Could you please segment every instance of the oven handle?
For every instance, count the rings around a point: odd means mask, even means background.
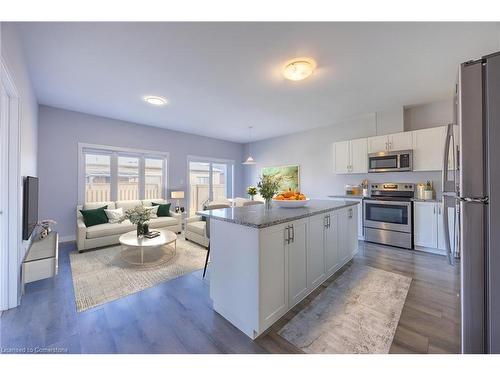
[[[371,203],[375,204],[388,205],[404,205],[408,207],[411,207],[412,202],[410,201],[385,201],[381,200],[365,199],[364,201],[364,205]]]

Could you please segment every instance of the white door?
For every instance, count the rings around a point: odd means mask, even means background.
[[[423,171],[442,170],[442,157],[444,150],[444,146],[446,131],[446,127],[437,127],[435,128],[425,129],[414,131],[412,136],[413,142],[413,171]]]
[[[358,208],[355,206],[347,209],[348,213],[348,226],[349,230],[348,245],[349,243],[347,256],[350,258],[358,248]]]
[[[437,228],[438,244],[437,248],[441,250],[446,250],[446,246],[444,234],[444,226],[443,203],[439,202],[440,203],[436,203],[437,207],[438,214],[437,223],[438,221]],[[455,220],[454,214],[455,216],[455,209],[452,207],[448,207],[448,222],[450,245],[454,251],[454,237],[453,239],[454,232]]]
[[[330,217],[329,222],[329,226],[325,230],[325,261],[326,277],[330,276],[337,270],[339,261],[339,254],[338,231],[338,220],[337,211],[332,211],[334,212],[329,213]]]
[[[311,217],[309,223],[308,240],[307,263],[307,270],[308,286],[310,290],[315,288],[324,281],[325,277],[325,237],[326,215],[316,215]]]
[[[397,133],[389,135],[389,147],[391,151],[394,150],[407,150],[412,149],[412,132],[399,132],[401,133]]]
[[[437,248],[438,244],[437,236],[438,226],[437,204],[433,202],[415,202],[414,207],[414,241],[416,246],[419,246],[431,248]]]
[[[344,174],[349,173],[350,159],[349,141],[344,141],[342,142],[338,142],[334,143],[334,172],[338,174]]]
[[[260,264],[261,270],[261,285],[259,297],[261,309],[261,323],[266,326],[271,324],[288,309],[287,281],[287,256],[288,248],[285,243],[285,225],[277,225],[264,230],[261,239],[261,260]]]
[[[368,153],[380,152],[388,150],[389,142],[387,134],[382,136],[369,137],[367,140],[368,148]]]
[[[291,241],[288,246],[289,278],[289,305],[290,307],[301,301],[306,296],[308,291],[307,278],[307,220],[299,220],[291,223]]]
[[[348,257],[349,249],[351,245],[348,239],[350,231],[349,227],[348,210],[345,208],[338,211],[338,246],[339,262],[339,266],[344,265]]]
[[[350,142],[351,173],[367,173],[368,169],[367,143],[366,137],[361,139],[355,139]]]

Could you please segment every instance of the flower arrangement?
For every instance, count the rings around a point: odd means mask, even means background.
[[[256,192],[258,192],[256,187],[254,186],[249,186],[247,189],[247,194],[250,195],[250,196],[253,201],[255,195],[258,193]]]
[[[131,209],[126,210],[122,218],[120,219],[120,223],[126,220],[129,220],[133,224],[137,226],[137,237],[141,236],[147,233],[149,229],[147,223],[151,218],[151,210],[139,205]]]
[[[36,226],[41,228],[39,235],[39,238],[42,239],[46,238],[52,229],[52,226],[54,226],[58,223],[54,220],[50,219],[45,219],[38,222],[37,222]]]
[[[266,201],[266,208],[270,208],[270,204],[271,200],[275,194],[279,191],[280,185],[282,181],[282,177],[278,175],[265,175],[261,176],[257,186],[260,194]]]

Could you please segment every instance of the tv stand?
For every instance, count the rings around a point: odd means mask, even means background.
[[[58,269],[58,233],[52,230],[47,237],[43,239],[38,239],[33,241],[22,263],[22,292],[24,295],[24,288],[26,283],[40,280],[57,275]]]

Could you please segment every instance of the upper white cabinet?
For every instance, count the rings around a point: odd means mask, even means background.
[[[435,128],[432,128],[413,131],[413,171],[424,171],[441,170],[442,166],[442,158],[446,133],[446,127],[439,127]]]
[[[357,173],[367,173],[367,139],[365,138],[333,143],[334,150],[334,172],[338,174]]]
[[[368,153],[382,152],[386,151],[407,150],[412,148],[412,136],[411,132],[401,132],[387,135],[371,137],[367,138],[368,148]]]

